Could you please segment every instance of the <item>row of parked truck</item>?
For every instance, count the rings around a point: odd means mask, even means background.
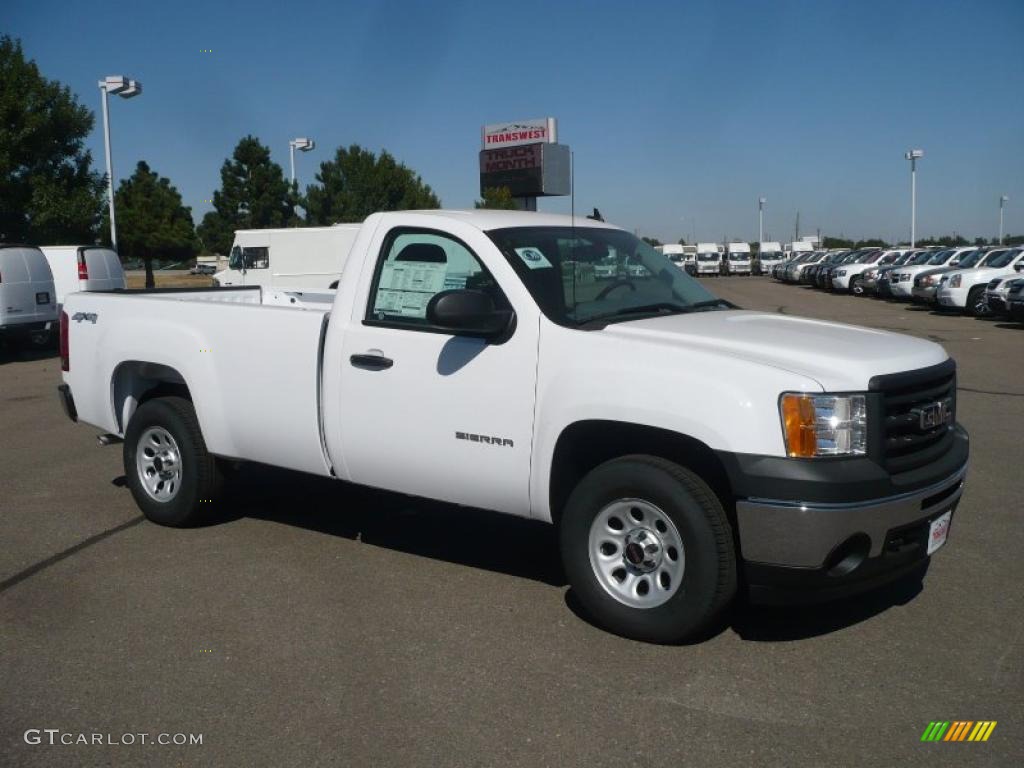
[[[898,248],[891,249],[871,248],[852,250],[817,251],[795,256],[774,266],[771,273],[774,278],[783,282],[806,285],[831,291],[922,303],[975,316],[1006,316],[1024,322],[1024,248],[1001,246],[980,247],[963,246],[959,247]]]
[[[723,245],[715,243],[698,243],[694,245],[670,244],[656,246],[658,250],[692,276],[762,275],[770,273],[774,266],[789,258],[812,252],[812,244],[802,241],[784,244],[766,241],[758,243],[756,251],[752,250],[750,244],[745,242],[731,242]]]

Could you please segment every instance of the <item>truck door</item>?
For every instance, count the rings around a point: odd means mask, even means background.
[[[471,287],[488,292],[498,306],[510,306],[507,296],[469,244],[488,247],[484,234],[470,230],[458,236],[429,229],[397,227],[375,239],[372,275],[363,274],[350,325],[343,335],[339,395],[341,443],[345,467],[352,481],[422,496],[521,515],[530,514],[529,485],[537,361],[538,321],[518,321],[508,338],[495,342],[450,334],[431,326],[426,319],[427,302],[439,291]]]

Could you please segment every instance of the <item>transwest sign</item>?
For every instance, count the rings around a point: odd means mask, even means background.
[[[557,143],[557,120],[551,117],[537,119],[513,121],[482,126],[482,150],[509,147],[538,143]]]

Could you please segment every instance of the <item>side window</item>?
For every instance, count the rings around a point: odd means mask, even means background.
[[[260,246],[256,248],[242,248],[242,258],[246,265],[246,269],[265,269],[270,266],[270,249],[265,246]]]
[[[246,269],[265,269],[269,267],[269,247],[246,247],[242,249],[242,258]]]
[[[487,291],[499,308],[508,307],[507,300],[496,283],[472,251],[460,241],[446,234],[433,230],[394,229],[385,240],[377,265],[366,317],[366,321],[414,326],[429,327],[426,317],[426,309],[431,298],[442,291],[468,288]]]

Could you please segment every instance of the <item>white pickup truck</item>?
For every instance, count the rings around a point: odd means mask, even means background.
[[[604,627],[630,637],[665,643],[697,637],[715,623],[740,588],[759,601],[818,600],[868,589],[920,568],[944,542],[965,481],[968,435],[955,421],[956,367],[940,345],[907,336],[779,314],[743,311],[720,299],[631,233],[599,222],[539,213],[483,210],[379,213],[364,221],[335,294],[265,296],[263,288],[70,294],[63,307],[61,400],[68,416],[102,429],[101,443],[123,441],[124,468],[133,497],[149,519],[171,527],[197,524],[223,489],[224,462],[252,461],[434,499],[548,521],[558,526],[565,571],[583,607]],[[581,267],[610,262],[620,266],[604,278]],[[701,393],[699,397],[666,397],[667,392]]]

